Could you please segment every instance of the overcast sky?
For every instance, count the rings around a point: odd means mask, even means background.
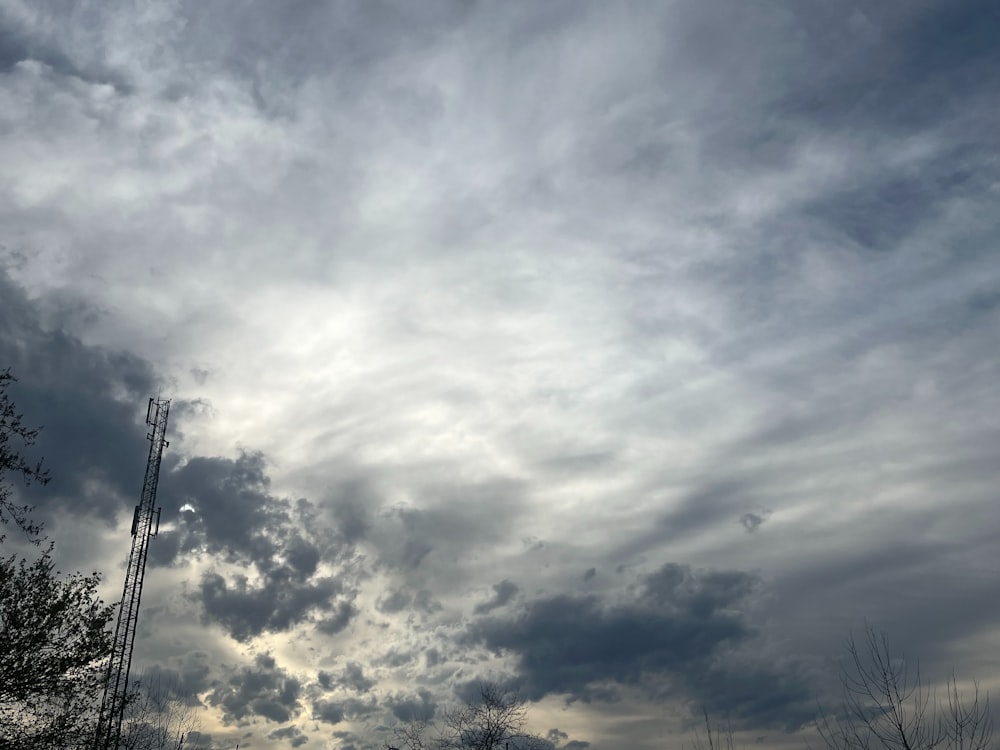
[[[11,391],[28,422],[45,425],[38,447],[55,478],[34,500],[65,565],[104,572],[107,599],[118,599],[144,466],[146,398],[159,393],[173,400],[160,488],[164,531],[152,542],[136,651],[139,667],[179,676],[197,699],[203,730],[221,747],[375,749],[400,722],[437,716],[483,679],[516,686],[531,703],[532,728],[561,748],[676,748],[703,707],[767,748],[800,744],[819,700],[830,695],[844,639],[867,620],[920,662],[931,681],[950,672],[1000,690],[1000,44],[1000,7],[991,0],[679,0],[659,2],[292,1],[56,2],[0,0],[0,362],[21,380]]]

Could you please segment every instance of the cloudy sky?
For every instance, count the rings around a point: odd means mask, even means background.
[[[177,677],[196,697],[203,730],[219,747],[375,749],[403,722],[438,716],[481,679],[515,685],[530,702],[531,726],[561,748],[676,748],[703,707],[764,747],[801,745],[818,700],[830,695],[844,639],[869,619],[937,680],[949,672],[1000,690],[1000,210],[1000,10],[991,0],[554,2],[448,0],[83,2],[0,0],[0,362],[21,379],[11,392],[29,422],[45,425],[38,447],[55,478],[34,500],[65,566],[104,571],[106,598],[118,599],[145,461],[145,401],[158,393],[173,400],[159,496],[164,528],[151,547],[137,649],[137,666]]]

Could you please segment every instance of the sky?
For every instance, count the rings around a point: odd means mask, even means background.
[[[687,743],[703,711],[731,723],[746,746],[803,747],[820,704],[834,699],[845,638],[871,624],[937,683],[954,670],[960,682],[1000,690],[1000,420],[1000,8],[990,0],[553,2],[449,0],[83,2],[0,0],[0,363],[20,379],[10,392],[28,423],[45,426],[35,449],[54,475],[45,490],[30,493],[64,568],[103,572],[102,595],[119,599],[148,446],[143,421],[150,395],[172,399],[160,482],[161,534],[151,542],[133,670],[160,673],[182,685],[215,748],[378,748],[408,721],[439,718],[484,680],[516,688],[529,703],[530,727],[561,749],[650,750]]]

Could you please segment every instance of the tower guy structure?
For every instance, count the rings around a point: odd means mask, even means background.
[[[113,642],[113,649],[108,667],[93,750],[118,750],[129,679],[129,673],[134,646],[149,540],[158,534],[161,508],[154,509],[161,461],[163,449],[169,445],[165,438],[170,400],[150,398],[147,409],[146,423],[152,428],[146,438],[151,442],[139,504],[135,508],[131,527],[132,543]]]

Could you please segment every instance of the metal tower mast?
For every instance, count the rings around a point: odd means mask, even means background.
[[[158,534],[161,509],[154,507],[160,467],[163,449],[170,444],[165,439],[170,400],[150,398],[145,422],[153,428],[146,438],[151,442],[139,506],[135,507],[131,529],[132,543],[114,637],[112,654],[109,662],[94,746],[94,750],[117,750],[120,738],[139,611],[149,540]]]

